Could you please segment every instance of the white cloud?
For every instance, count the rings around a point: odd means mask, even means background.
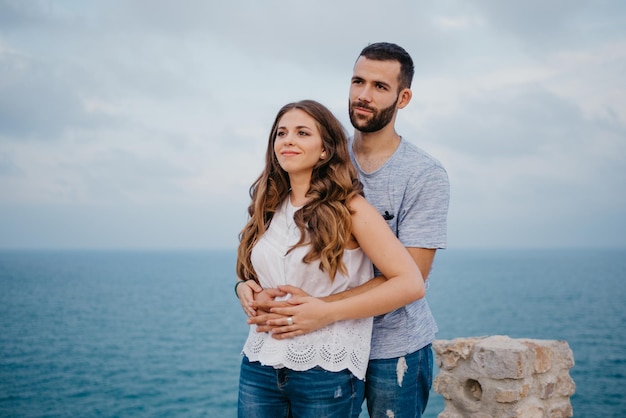
[[[444,30],[455,30],[466,29],[477,26],[482,26],[483,24],[482,19],[474,17],[467,16],[449,17],[451,16],[445,17],[437,17],[433,19],[434,25]]]
[[[491,246],[626,245],[626,205],[620,191],[626,176],[626,85],[626,35],[622,2],[606,1],[595,7],[575,2],[516,4],[488,0],[439,2],[390,1],[383,6],[373,0],[358,3],[271,1],[206,2],[197,0],[144,2],[134,0],[122,2],[32,2],[0,1],[0,246],[87,247],[233,247],[245,219],[249,186],[261,171],[269,128],[278,109],[286,102],[310,97],[327,104],[348,127],[346,107],[351,68],[361,47],[381,39],[399,43],[411,53],[417,66],[413,101],[398,117],[398,132],[424,148],[445,163],[453,183],[450,215],[450,246]]]

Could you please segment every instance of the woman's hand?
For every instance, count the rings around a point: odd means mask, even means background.
[[[292,298],[287,301],[290,306],[284,306],[271,308],[271,313],[281,315],[281,318],[267,319],[267,325],[271,327],[272,337],[278,339],[286,339],[312,332],[334,322],[332,310],[333,303],[325,302],[320,299],[308,296],[298,296]]]
[[[255,316],[248,319],[248,324],[253,324],[257,325],[257,332],[274,332],[281,327],[289,324],[288,316],[282,315],[273,311],[276,308],[284,308],[293,306],[290,299],[286,300],[276,301],[275,298],[279,296],[285,296],[289,293],[292,297],[305,297],[310,296],[304,291],[297,287],[288,285],[280,286],[276,289],[267,289],[256,296],[254,302],[251,303],[252,307],[257,313]]]

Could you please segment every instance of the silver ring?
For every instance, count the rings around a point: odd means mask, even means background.
[[[292,318],[294,317],[290,316],[288,317],[287,318],[287,325],[289,326],[293,325],[293,320]]]

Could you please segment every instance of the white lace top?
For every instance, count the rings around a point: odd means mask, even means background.
[[[345,276],[338,272],[332,283],[328,274],[320,270],[318,261],[306,264],[301,260],[308,251],[308,247],[299,247],[286,255],[287,251],[299,240],[299,231],[292,217],[296,210],[287,198],[274,215],[271,224],[252,251],[251,260],[263,288],[271,288],[285,284],[293,285],[301,288],[312,296],[322,297],[360,285],[373,277],[372,263],[360,248],[344,251],[343,260],[350,275]],[[252,325],[242,352],[252,361],[258,361],[265,365],[301,371],[319,366],[326,370],[334,372],[347,369],[360,379],[364,378],[369,357],[372,325],[372,318],[340,321],[308,334],[285,340],[276,340],[267,333],[256,333],[256,326]],[[287,299],[292,295],[288,295],[283,299]]]

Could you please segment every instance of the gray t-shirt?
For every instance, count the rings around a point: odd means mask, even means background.
[[[364,196],[380,213],[405,247],[441,249],[446,247],[447,233],[447,217],[450,195],[448,175],[441,163],[416,146],[402,139],[396,151],[382,167],[371,173],[365,173],[358,164],[354,155],[352,137],[350,143],[350,154],[364,188]],[[419,350],[433,341],[438,328],[425,297],[388,314],[375,317],[372,339],[371,359],[380,359],[400,357]],[[426,290],[429,286],[430,279],[426,284]]]

